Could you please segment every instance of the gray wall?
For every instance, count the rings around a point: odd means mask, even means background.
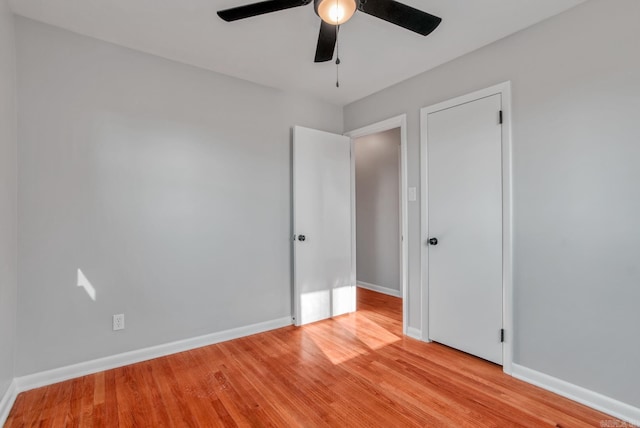
[[[290,248],[290,127],[296,124],[334,132],[342,132],[342,108],[151,56],[21,18],[17,19],[19,138],[19,276],[17,376],[105,356],[291,315]],[[76,282],[79,268],[97,291],[95,302]],[[126,330],[112,332],[111,315],[118,313],[126,315]]]
[[[408,117],[409,186],[420,186],[419,108],[508,80],[513,82],[513,140],[514,212],[515,362],[639,407],[640,403],[640,341],[637,334],[640,323],[640,135],[640,55],[638,50],[640,2],[636,0],[594,0],[489,46],[345,107],[345,130],[350,130],[406,112]],[[421,243],[419,203],[409,203],[409,266],[410,326],[420,328],[420,247]]]
[[[355,139],[356,192],[357,280],[400,291],[399,264],[400,241],[399,194],[400,128],[390,130]]]
[[[16,121],[15,98],[15,67],[14,18],[5,1],[0,0],[0,400],[6,391],[13,377],[14,370],[15,328],[17,281],[17,251],[16,236],[17,232],[16,167]]]

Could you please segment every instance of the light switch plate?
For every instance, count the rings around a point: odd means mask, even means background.
[[[408,200],[411,202],[415,202],[417,199],[417,194],[416,187],[409,187],[408,190]]]

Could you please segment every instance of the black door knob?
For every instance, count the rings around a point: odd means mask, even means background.
[[[436,238],[430,238],[428,241],[429,245],[434,245],[434,246],[438,244],[438,239]]]
[[[299,241],[305,241],[306,239],[305,235],[299,235],[298,238]]]

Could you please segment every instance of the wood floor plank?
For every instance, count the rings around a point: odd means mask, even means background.
[[[414,427],[599,427],[602,421],[613,421],[611,417],[506,375],[499,366],[438,344],[420,342],[402,335],[402,300],[379,293],[358,289],[358,312],[298,328],[292,326],[103,372],[22,393],[18,396],[5,427],[325,427],[329,426]]]
[[[80,413],[78,423],[79,427],[89,427],[93,426],[94,407],[95,397],[95,390],[96,376],[84,376],[82,379],[82,388],[80,396]]]

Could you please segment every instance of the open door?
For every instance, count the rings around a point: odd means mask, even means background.
[[[355,283],[352,274],[352,213],[351,196],[352,182],[350,138],[343,136],[295,126],[293,138],[293,175],[294,315],[295,325],[301,325],[355,311]]]

